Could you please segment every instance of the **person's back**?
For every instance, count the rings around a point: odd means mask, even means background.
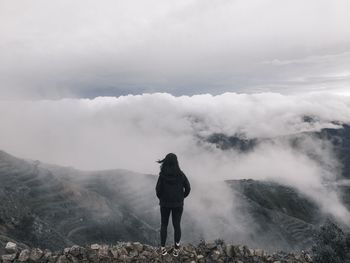
[[[167,233],[167,229],[170,213],[172,214],[172,220],[174,228],[174,240],[175,244],[174,251],[174,256],[178,256],[178,252],[181,235],[181,230],[180,223],[183,210],[184,200],[190,193],[190,184],[185,174],[181,170],[178,164],[176,154],[170,153],[162,160],[157,162],[162,163],[156,187],[156,194],[160,201],[161,219],[161,249],[163,255],[167,254],[165,247]]]
[[[158,198],[160,198],[160,206],[169,207],[176,207],[183,206],[184,202],[184,198],[189,194],[190,188],[188,180],[184,173],[181,170],[179,174],[174,173],[170,173],[166,175],[160,173],[160,187],[158,187],[159,191],[157,194]]]

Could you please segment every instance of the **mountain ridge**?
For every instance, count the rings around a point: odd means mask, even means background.
[[[83,244],[103,242],[112,243],[118,241],[137,241],[155,245],[158,241],[159,221],[158,203],[154,193],[153,187],[143,187],[147,185],[155,185],[156,176],[138,174],[132,172],[125,174],[125,170],[117,170],[98,172],[94,171],[86,172],[64,167],[50,170],[46,165],[36,161],[21,160],[3,152],[0,155],[0,180],[3,182],[0,187],[0,197],[3,202],[0,206],[0,234],[10,239],[24,243],[31,247],[42,246],[52,249],[61,248],[75,244]],[[316,209],[314,204],[291,188],[273,183],[246,180],[236,181],[232,180],[226,182],[234,191],[232,197],[238,194],[245,205],[243,210],[237,211],[255,220],[258,231],[254,237],[260,243],[270,244],[269,250],[279,246],[297,250],[301,246],[310,247],[313,242],[307,236],[312,234],[319,221],[307,221]],[[189,237],[194,241],[201,239],[201,234],[196,231],[195,224],[188,215],[184,223],[184,238]],[[297,202],[308,204],[302,212],[295,213],[299,208]],[[281,195],[286,197],[283,204],[276,201]],[[129,176],[137,174],[137,183],[130,182],[136,176]],[[271,236],[277,235],[274,242],[270,241]],[[286,207],[287,203],[291,208]]]
[[[0,222],[0,245],[7,241],[14,240],[32,247],[43,246],[52,249],[63,248],[74,244],[109,243],[120,241],[141,242],[156,246],[159,241],[159,205],[154,191],[157,175],[146,175],[122,169],[95,171],[84,171],[73,168],[43,163],[37,160],[27,160],[18,158],[0,150]],[[244,221],[249,222],[245,227],[248,232],[246,236],[248,245],[259,246],[272,251],[276,249],[295,250],[311,247],[314,233],[329,215],[325,215],[314,201],[292,187],[269,181],[260,181],[249,179],[227,180],[223,183],[230,189],[230,198],[239,204],[232,213],[240,214]],[[342,165],[342,177],[335,182],[341,182],[349,177],[350,135],[350,126],[343,123],[341,129],[326,129],[306,135],[331,143]],[[187,242],[196,242],[206,235],[198,220],[185,208],[183,224],[183,239]],[[247,143],[241,147],[240,137],[233,140],[233,144],[222,134],[218,143],[210,140],[211,144],[220,143],[221,137],[226,144],[224,150],[234,149],[251,151],[250,146],[261,142]],[[350,186],[345,183],[339,186],[339,193],[345,205],[350,209]],[[305,134],[281,138],[297,148],[302,147]],[[236,223],[228,221],[233,214],[222,218],[219,213],[209,219],[228,225]],[[234,227],[229,230],[223,228],[221,233],[227,236],[215,236],[229,240],[236,235]],[[207,184],[209,188],[215,186],[212,182]],[[317,159],[317,155],[311,157]]]

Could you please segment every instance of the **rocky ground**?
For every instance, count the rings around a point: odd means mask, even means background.
[[[53,252],[36,248],[31,249],[23,248],[12,242],[8,242],[2,251],[3,255],[1,255],[0,262],[8,263],[9,262],[47,262],[51,263],[86,262],[171,262],[197,263],[208,262],[257,263],[263,263],[267,262],[276,263],[296,263],[313,262],[311,256],[305,252],[298,254],[280,252],[272,254],[267,253],[261,249],[251,249],[242,245],[225,244],[222,240],[211,243],[202,242],[196,246],[189,244],[182,246],[178,257],[172,256],[172,248],[168,247],[169,254],[164,256],[159,254],[159,249],[155,247],[136,242],[118,243],[115,245],[105,245],[93,244],[89,246],[83,247],[75,245],[60,251]]]

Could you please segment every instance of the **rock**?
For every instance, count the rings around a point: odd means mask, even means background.
[[[148,251],[144,251],[140,254],[143,256],[147,258],[148,258],[152,256],[152,253]]]
[[[99,258],[100,257],[105,258],[109,256],[109,246],[107,245],[101,245],[98,251]]]
[[[25,249],[21,251],[19,255],[18,259],[20,262],[24,262],[28,260],[30,255],[30,251],[27,249]]]
[[[260,249],[256,249],[254,252],[254,256],[255,255],[259,257],[263,257],[265,255],[264,250]]]
[[[212,259],[216,261],[218,260],[221,255],[219,251],[218,250],[214,250],[211,256]]]
[[[251,255],[251,251],[248,247],[244,245],[243,248],[243,254],[246,256],[250,256]]]
[[[8,242],[5,247],[6,252],[10,254],[12,253],[16,253],[17,251],[17,244],[12,242]]]
[[[140,255],[138,259],[140,262],[146,262],[146,257],[145,257],[141,255]]]
[[[172,263],[173,261],[173,257],[172,256],[168,254],[169,255],[164,256],[162,259],[162,263],[165,263],[163,262],[168,263]]]
[[[48,258],[47,262],[50,263],[56,263],[58,256],[56,255],[52,255],[52,256]]]
[[[263,249],[250,249],[246,246],[236,246],[224,243],[201,243],[197,246],[189,244],[182,246],[182,250],[178,258],[174,258],[170,253],[165,256],[161,256],[155,247],[148,245],[144,245],[138,242],[126,243],[120,242],[113,246],[94,244],[89,247],[84,248],[77,245],[53,253],[48,250],[43,251],[37,248],[31,250],[25,249],[19,253],[15,253],[4,255],[0,258],[0,262],[9,263],[23,262],[60,263],[85,263],[89,262],[94,263],[120,262],[129,263],[157,262],[170,263],[174,262],[191,263],[204,263],[208,262],[223,263],[227,262],[244,263],[242,262],[257,263],[303,263],[312,262],[311,256],[304,251],[300,254],[286,253],[282,251],[269,255]]]
[[[69,253],[75,257],[79,257],[77,256],[82,253],[81,247],[77,245],[74,245],[70,248]]]
[[[243,255],[244,253],[244,246],[243,245],[239,245],[238,248],[239,254]]]
[[[90,247],[91,249],[96,250],[100,249],[100,245],[98,244],[92,244]]]
[[[129,256],[125,255],[121,255],[120,258],[122,261],[127,262],[131,259]]]
[[[193,253],[195,250],[196,249],[192,246],[190,245],[186,245],[182,247],[182,250],[186,252]]]
[[[97,252],[99,250],[92,249],[94,250],[87,250],[87,257],[88,261],[93,262],[97,262],[99,260]]]
[[[213,249],[217,248],[217,245],[214,243],[210,243],[206,244],[206,247],[209,249]]]
[[[59,256],[56,262],[57,263],[70,263],[66,255],[63,255]]]
[[[131,251],[133,248],[133,246],[131,242],[127,242],[125,245],[125,247],[127,251]]]
[[[304,256],[304,257],[307,263],[308,262],[312,262],[312,259],[310,255],[306,253]]]
[[[202,257],[197,258],[198,262],[201,263],[205,263],[206,261],[204,256],[203,255],[199,255]]]
[[[268,256],[266,260],[269,262],[273,262],[274,261],[273,257],[269,256]]]
[[[119,256],[118,248],[114,246],[110,249],[111,253],[116,260]]]
[[[67,257],[69,261],[70,262],[75,263],[79,263],[80,262],[79,259],[72,255],[68,255]]]
[[[134,249],[136,249],[140,254],[143,250],[143,245],[139,242],[134,242],[133,245]]]
[[[132,250],[129,252],[129,256],[133,258],[138,256],[139,252],[136,250]]]
[[[43,256],[43,252],[42,250],[38,248],[34,248],[31,252],[29,258],[33,261],[37,261]]]
[[[16,259],[17,254],[15,253],[11,254],[6,254],[1,256],[2,261],[5,262],[11,262],[15,259]]]
[[[46,260],[52,256],[52,252],[49,250],[45,249],[44,251],[44,255],[42,259]]]

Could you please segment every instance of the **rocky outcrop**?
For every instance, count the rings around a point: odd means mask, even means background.
[[[42,250],[38,248],[19,250],[15,244],[6,244],[6,254],[2,255],[0,261],[5,263],[16,262],[66,263],[89,262],[171,262],[198,263],[212,262],[253,263],[257,262],[262,263],[268,262],[275,263],[300,263],[313,262],[311,256],[305,252],[298,254],[280,252],[271,254],[266,253],[263,249],[251,249],[242,245],[225,244],[222,240],[210,243],[201,242],[196,246],[189,244],[182,246],[178,257],[174,257],[171,252],[172,248],[168,247],[169,255],[162,256],[159,252],[158,248],[136,242],[118,243],[115,245],[108,245],[94,244],[83,247],[75,245],[56,252],[52,252],[48,250]]]

